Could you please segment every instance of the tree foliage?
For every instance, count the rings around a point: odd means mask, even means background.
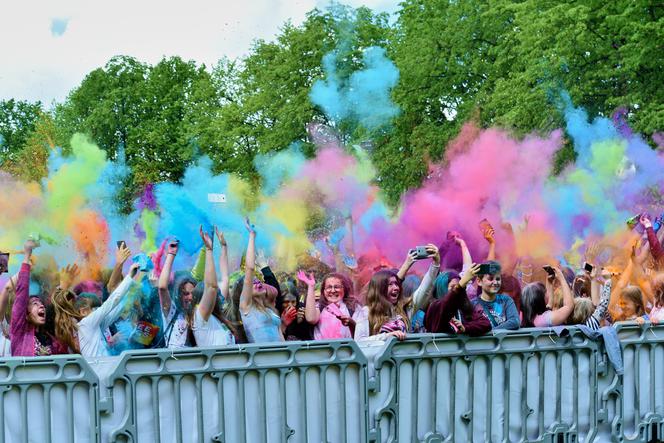
[[[65,147],[74,131],[89,134],[113,159],[122,147],[132,172],[125,195],[149,182],[179,181],[186,167],[200,155],[210,155],[216,172],[233,172],[252,180],[258,179],[251,160],[258,154],[279,151],[298,141],[309,156],[315,152],[307,134],[307,124],[320,121],[333,127],[345,143],[362,143],[371,139],[371,157],[378,173],[377,180],[389,200],[395,203],[406,190],[418,186],[426,175],[429,161],[442,158],[447,143],[457,135],[462,124],[472,118],[483,127],[498,125],[521,135],[534,131],[544,133],[563,125],[557,98],[563,89],[592,115],[609,115],[623,107],[633,128],[648,137],[664,127],[664,91],[661,74],[664,68],[664,5],[646,0],[607,2],[591,0],[570,3],[528,0],[404,0],[394,20],[365,8],[354,9],[338,5],[328,9],[311,11],[301,25],[285,23],[274,41],[255,41],[248,55],[235,61],[223,57],[216,66],[208,68],[173,56],[151,66],[128,56],[113,57],[104,67],[93,70],[52,112],[43,114],[41,104],[9,100],[0,102],[1,157],[5,168],[26,179],[43,176],[48,149],[54,143]],[[389,129],[373,133],[352,120],[333,121],[311,102],[309,94],[315,81],[324,78],[323,57],[334,50],[336,70],[342,81],[362,67],[362,52],[371,45],[384,47],[400,71],[400,80],[391,97],[401,110]],[[558,167],[574,159],[574,153],[569,144],[559,153]],[[19,164],[36,158],[42,164],[31,174]]]

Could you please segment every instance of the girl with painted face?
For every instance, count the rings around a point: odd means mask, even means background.
[[[69,353],[67,347],[54,336],[46,331],[46,309],[40,297],[29,297],[29,287],[31,266],[30,259],[33,251],[38,245],[34,240],[28,240],[24,246],[24,259],[19,272],[16,288],[16,297],[12,309],[12,316],[10,326],[11,352],[12,356],[44,356]]]
[[[255,266],[255,245],[256,231],[247,218],[245,225],[249,233],[249,240],[246,254],[245,273],[239,303],[239,310],[244,328],[248,341],[252,343],[275,342],[284,341],[283,332],[295,318],[297,313],[294,309],[285,311],[281,318],[269,305],[272,298],[268,292],[268,286],[259,280],[254,278]],[[276,293],[276,289],[270,286],[272,294]]]
[[[646,309],[647,301],[640,287],[629,284],[634,276],[638,243],[637,241],[632,247],[630,258],[617,283],[615,288],[612,290],[609,302],[609,312],[611,317],[614,322],[623,321],[635,321],[640,324],[642,324],[649,320]]]
[[[367,320],[367,310],[356,302],[352,294],[352,284],[346,276],[336,273],[328,274],[322,281],[320,301],[315,300],[315,280],[313,272],[307,275],[302,271],[298,271],[298,279],[307,285],[307,294],[305,306],[305,319],[314,327],[314,340],[345,339],[359,338],[356,334],[357,324]]]

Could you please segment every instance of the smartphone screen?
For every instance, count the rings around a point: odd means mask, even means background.
[[[115,242],[117,243],[117,248],[119,249],[126,248],[126,242],[123,240]]]
[[[585,271],[591,273],[593,270],[593,265],[592,265],[588,263],[584,263],[584,267]]]
[[[554,276],[555,275],[555,271],[554,271],[553,267],[546,265],[548,266],[543,266],[543,268],[550,276]]]

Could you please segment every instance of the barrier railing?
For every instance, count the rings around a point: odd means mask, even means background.
[[[664,327],[617,326],[624,363],[624,375],[618,375],[608,362],[602,343],[590,340],[573,327],[562,337],[549,330],[527,330],[476,337],[436,335],[414,335],[403,341],[357,343],[352,341],[307,342],[194,349],[175,352],[164,350],[126,352],[120,357],[87,361],[79,356],[0,359],[0,442],[309,442],[521,441],[556,442],[655,441],[662,438],[664,425]]]

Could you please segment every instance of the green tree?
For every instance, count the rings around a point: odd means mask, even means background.
[[[40,102],[33,103],[25,101],[19,101],[12,99],[7,100],[0,100],[0,164],[4,164],[8,162],[12,162],[23,147],[29,135],[35,128],[36,123],[42,113],[42,106]]]

